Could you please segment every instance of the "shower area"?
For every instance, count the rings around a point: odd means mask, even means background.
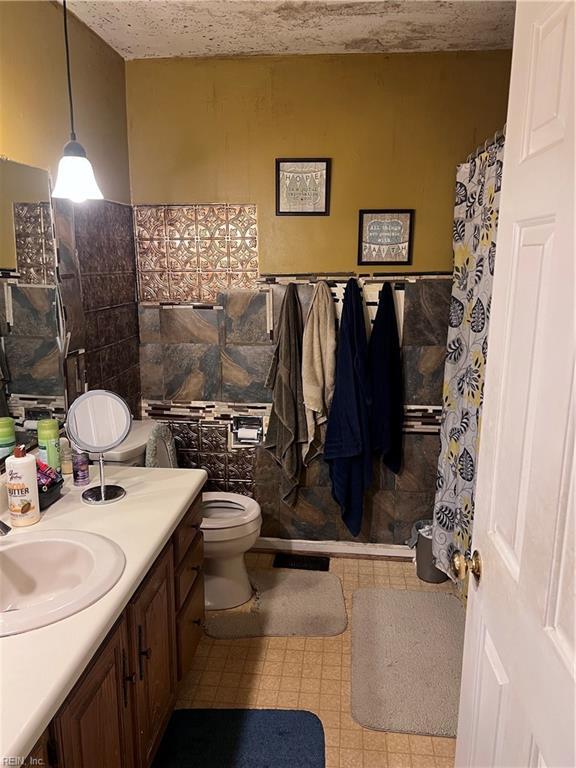
[[[259,241],[257,208],[252,204],[122,205],[98,200],[56,211],[62,251],[74,255],[76,279],[82,288],[86,354],[77,366],[85,370],[89,388],[104,386],[126,397],[139,417],[167,423],[175,437],[179,466],[207,470],[207,490],[232,492],[254,497],[263,508],[262,547],[303,549],[349,554],[410,554],[404,546],[417,520],[434,518],[434,551],[441,569],[447,570],[453,549],[467,550],[473,512],[474,463],[477,447],[502,163],[503,139],[500,135],[458,167],[454,229],[454,273],[384,273],[360,267],[356,273],[265,274],[258,271]],[[263,445],[271,412],[272,391],[265,385],[277,340],[281,306],[288,285],[294,283],[304,322],[318,281],[327,282],[339,323],[346,283],[354,277],[361,292],[368,338],[375,318],[379,294],[385,283],[392,288],[400,347],[403,390],[402,462],[396,475],[376,455],[373,459],[372,480],[364,496],[362,523],[358,535],[351,535],[333,498],[328,466],[321,454],[302,469],[294,503],[282,501],[279,494],[280,468]],[[113,314],[121,320],[119,337],[106,339],[94,329]],[[109,250],[110,241],[121,251],[117,259]],[[121,239],[109,238],[109,232],[122,233]]]

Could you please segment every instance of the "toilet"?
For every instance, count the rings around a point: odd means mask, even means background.
[[[154,420],[144,420],[140,421],[134,420],[132,422],[130,430],[125,440],[116,447],[104,453],[104,461],[105,465],[114,466],[145,466],[146,446],[150,435],[156,423]],[[90,453],[90,459],[97,462],[100,454]],[[170,467],[169,462],[165,466]]]
[[[202,496],[203,520],[201,527],[204,538],[205,602],[207,610],[217,610],[237,607],[251,599],[253,592],[244,561],[244,555],[255,543],[259,536],[262,522],[260,506],[255,500],[241,494],[222,492],[205,492]],[[145,466],[146,442],[155,424],[153,420],[134,421],[127,437],[120,445],[104,454],[105,465]],[[171,466],[167,456],[160,456],[160,466]],[[99,455],[91,456],[95,461]]]
[[[253,591],[248,575],[244,559],[244,555],[255,543],[259,536],[262,522],[260,506],[255,500],[240,494],[223,492],[204,492],[202,498],[203,519],[201,527],[204,537],[205,602],[207,610],[218,610],[236,607],[248,601],[252,597]]]

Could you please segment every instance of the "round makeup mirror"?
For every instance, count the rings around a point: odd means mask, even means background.
[[[131,428],[132,416],[124,400],[114,393],[103,390],[93,390],[82,395],[71,404],[67,415],[66,428],[69,437],[74,446],[83,451],[99,454],[100,478],[99,486],[90,487],[83,492],[82,499],[88,504],[108,504],[123,498],[126,492],[120,485],[106,485],[104,477],[104,453],[119,445],[127,436]]]

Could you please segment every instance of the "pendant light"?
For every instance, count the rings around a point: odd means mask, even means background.
[[[103,196],[97,184],[91,164],[82,145],[76,140],[71,77],[67,17],[67,2],[63,0],[63,13],[68,92],[70,115],[70,141],[65,145],[62,157],[59,162],[56,184],[52,193],[53,198],[65,198],[77,203],[83,202],[88,199],[103,199]]]

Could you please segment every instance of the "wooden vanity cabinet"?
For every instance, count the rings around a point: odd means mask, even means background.
[[[203,541],[201,531],[201,498],[199,494],[132,598],[118,621],[98,650],[87,669],[48,728],[50,744],[44,736],[28,759],[38,754],[36,750],[49,748],[43,764],[63,768],[144,768],[151,765],[174,706],[177,681],[188,671],[201,635],[204,616]]]
[[[53,722],[53,732],[56,744],[57,765],[66,768],[131,768],[135,765],[133,743],[132,708],[129,667],[129,647],[127,621],[124,614],[102,645],[88,668],[67,699],[60,712]]]
[[[159,557],[142,585],[128,606],[128,614],[132,651],[131,657],[135,678],[133,689],[136,731],[137,763],[141,767],[150,763],[162,736],[173,708],[176,689],[176,660],[175,637],[173,548],[171,542]]]

